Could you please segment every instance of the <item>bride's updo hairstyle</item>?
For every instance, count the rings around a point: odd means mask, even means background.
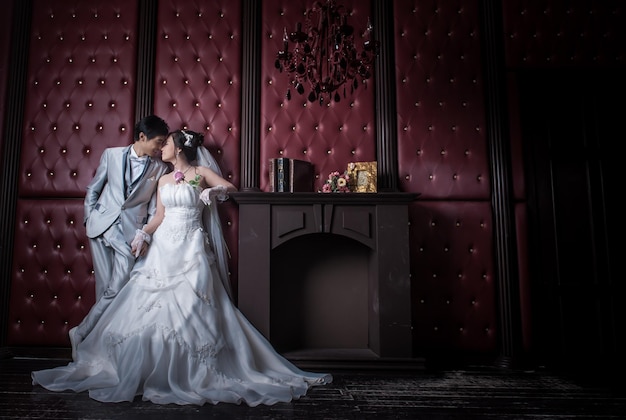
[[[197,157],[197,151],[199,146],[203,144],[204,138],[203,134],[199,133],[189,130],[178,130],[171,133],[171,134],[175,147],[182,149],[183,152],[188,162],[196,161]]]

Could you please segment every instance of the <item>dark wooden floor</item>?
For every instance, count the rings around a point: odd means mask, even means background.
[[[334,382],[327,386],[312,389],[307,396],[291,403],[251,408],[244,405],[225,404],[198,406],[157,405],[138,399],[131,403],[100,403],[89,398],[86,393],[52,392],[31,384],[30,371],[67,364],[69,360],[61,358],[49,359],[26,357],[11,357],[0,360],[0,419],[271,419],[493,419],[626,419],[626,393],[623,387],[596,380],[581,380],[540,370],[505,370],[486,367],[474,367],[457,370],[401,369],[337,369],[333,372]]]

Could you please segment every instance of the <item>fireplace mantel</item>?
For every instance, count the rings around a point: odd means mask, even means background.
[[[367,296],[367,353],[373,358],[412,358],[408,209],[408,205],[417,198],[418,194],[390,192],[372,193],[289,193],[237,192],[230,195],[239,206],[239,235],[238,306],[244,314],[266,338],[272,342],[270,297],[272,264],[280,264],[272,259],[272,250],[293,239],[314,234],[340,235],[351,239],[370,249],[369,273],[365,283],[369,289],[363,293]],[[360,352],[342,348],[339,353],[349,358]],[[320,350],[319,355],[328,354]]]

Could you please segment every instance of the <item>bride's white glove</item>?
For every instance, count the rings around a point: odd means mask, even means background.
[[[131,249],[135,249],[135,257],[138,258],[141,251],[144,243],[150,244],[151,239],[151,235],[137,228],[135,236],[131,243]]]
[[[227,187],[221,185],[217,185],[217,186],[204,189],[200,194],[200,200],[206,205],[210,205],[213,198],[219,201],[226,201],[228,198],[228,192]]]

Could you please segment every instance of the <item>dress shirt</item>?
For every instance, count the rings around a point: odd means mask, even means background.
[[[132,146],[130,152],[131,173],[132,183],[143,173],[144,167],[147,164],[148,158],[147,154],[141,157],[138,157]]]

